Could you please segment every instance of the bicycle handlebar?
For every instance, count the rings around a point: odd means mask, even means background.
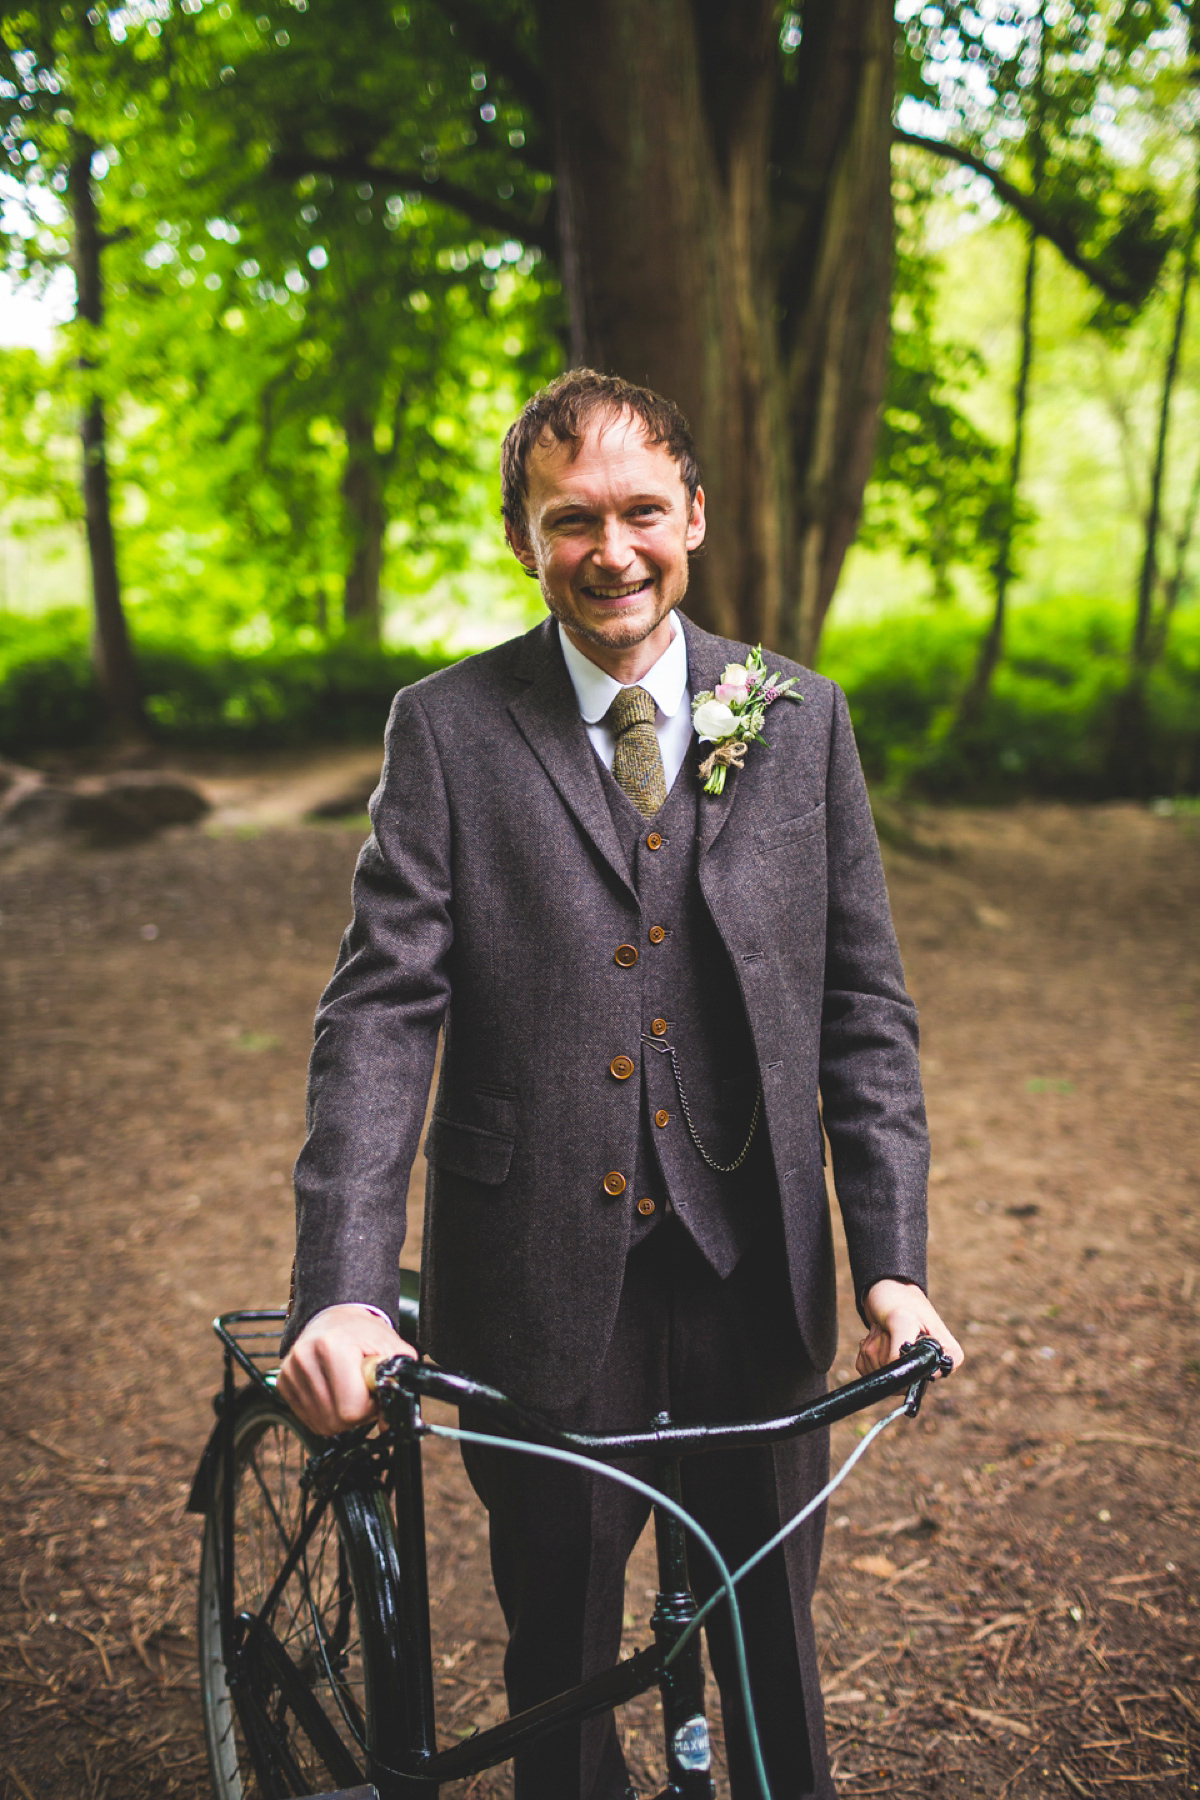
[[[909,1416],[916,1415],[926,1385],[934,1376],[950,1374],[952,1362],[935,1340],[926,1336],[903,1348],[899,1358],[869,1375],[826,1394],[796,1412],[771,1419],[709,1424],[677,1425],[665,1420],[648,1431],[608,1434],[573,1432],[559,1429],[535,1411],[519,1404],[497,1389],[464,1375],[400,1356],[364,1361],[364,1377],[388,1423],[400,1431],[418,1436],[426,1430],[415,1404],[424,1397],[476,1409],[508,1435],[573,1451],[601,1460],[648,1452],[685,1454],[771,1442],[812,1432],[907,1388]]]

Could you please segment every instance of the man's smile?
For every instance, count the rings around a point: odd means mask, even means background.
[[[583,585],[582,592],[590,598],[604,600],[619,600],[631,597],[650,588],[654,584],[651,576],[645,576],[636,581],[622,584],[608,584],[590,583]]]

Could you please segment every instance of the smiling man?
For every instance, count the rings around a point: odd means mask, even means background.
[[[530,634],[402,691],[393,708],[370,837],[356,871],[354,917],[320,1009],[310,1074],[309,1135],[297,1166],[297,1273],[279,1387],[301,1417],[326,1434],[369,1417],[362,1358],[408,1349],[394,1330],[406,1192],[443,1024],[443,1067],[429,1132],[420,1347],[577,1429],[639,1428],[663,1410],[679,1421],[759,1416],[796,1407],[822,1391],[837,1339],[824,1143],[828,1137],[859,1308],[868,1327],[858,1358],[865,1373],[925,1331],[962,1354],[923,1292],[928,1147],[917,1060],[915,1013],[904,987],[869,808],[843,697],[830,682],[788,663],[802,703],[772,708],[766,734],[717,797],[703,792],[689,699],[742,668],[748,647],[701,633],[678,610],[705,529],[704,498],[686,425],[674,405],[647,390],[581,369],[531,399],[504,441],[502,478],[507,538],[552,615]],[[625,1565],[647,1517],[644,1502],[600,1477],[474,1446],[465,1453],[471,1479],[489,1511],[493,1574],[510,1633],[504,1672],[517,1711],[613,1663],[621,1645]],[[743,1585],[743,1614],[764,1753],[776,1800],[832,1795],[810,1613],[823,1527],[817,1515]],[[809,1438],[759,1451],[685,1459],[683,1498],[734,1565],[756,1550],[826,1479],[827,1442]],[[516,1761],[517,1800],[624,1800],[631,1792],[611,1715],[532,1744]],[[724,1607],[709,1624],[735,1800],[756,1792]],[[696,1558],[693,1583],[706,1596],[712,1572]]]

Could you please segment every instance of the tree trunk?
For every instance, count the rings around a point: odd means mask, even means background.
[[[1013,399],[1013,437],[1003,521],[994,567],[996,583],[994,605],[989,629],[980,647],[971,681],[959,704],[956,722],[957,729],[970,728],[981,716],[1003,648],[1009,587],[1014,574],[1013,549],[1021,480],[1030,381],[1033,353],[1038,235],[1031,229],[1024,277],[1020,337],[1020,357]]]
[[[540,0],[541,36],[549,89],[555,96],[561,267],[570,308],[572,359],[646,383],[677,400],[694,430],[709,508],[709,537],[693,568],[688,611],[710,629],[811,657],[860,508],[885,374],[890,260],[891,12],[886,0],[829,0],[806,28],[790,82],[782,80],[776,9],[770,0]]]
[[[350,561],[344,588],[343,615],[346,627],[370,643],[380,642],[380,586],[387,519],[382,465],[375,448],[374,421],[364,408],[349,406],[343,419],[347,448],[347,459],[342,482],[346,536],[350,551]]]
[[[1195,194],[1182,249],[1182,264],[1171,338],[1163,375],[1155,450],[1145,525],[1143,556],[1140,564],[1131,655],[1136,681],[1154,661],[1153,600],[1158,571],[1158,543],[1161,526],[1163,491],[1166,468],[1171,408],[1181,357],[1198,232],[1200,228],[1200,164],[1198,160]]]
[[[85,348],[78,361],[86,383],[81,423],[83,497],[94,606],[93,661],[99,689],[109,718],[110,730],[120,737],[141,737],[145,732],[137,669],[121,598],[106,459],[106,424],[102,398],[89,381],[96,363]],[[84,136],[77,139],[70,165],[67,191],[73,222],[73,262],[77,285],[76,318],[95,330],[103,320],[102,252],[104,241],[99,227],[90,167],[96,145]]]

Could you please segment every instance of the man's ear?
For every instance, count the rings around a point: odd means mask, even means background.
[[[690,552],[699,549],[705,539],[706,529],[705,498],[703,489],[698,486],[692,505],[686,536],[686,549]]]
[[[515,527],[512,521],[506,518],[504,523],[506,540],[513,554],[521,564],[527,576],[537,578],[537,568],[533,548],[524,532]]]

